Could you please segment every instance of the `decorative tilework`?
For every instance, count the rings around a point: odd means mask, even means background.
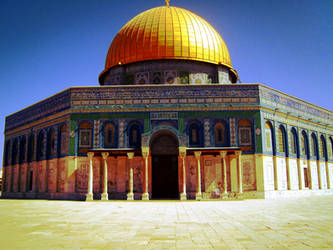
[[[210,139],[210,121],[209,119],[205,119],[204,122],[204,130],[205,146],[207,147],[211,146]]]
[[[231,146],[235,146],[237,145],[236,138],[236,123],[235,118],[230,118],[230,140]]]
[[[94,120],[94,148],[98,148],[99,146],[99,130],[100,120]]]
[[[122,120],[119,120],[119,147],[122,148],[124,147],[124,131],[125,123],[124,119],[120,119]]]

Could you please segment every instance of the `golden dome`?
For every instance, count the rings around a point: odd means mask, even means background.
[[[228,50],[226,45],[219,33],[205,20],[192,12],[178,7],[163,6],[148,10],[138,15],[128,22],[118,33],[114,39],[108,51],[104,70],[101,75],[107,71],[113,66],[148,60],[171,59],[179,59],[192,60],[224,65],[232,70],[232,65]]]

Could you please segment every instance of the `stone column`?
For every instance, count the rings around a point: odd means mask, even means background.
[[[308,184],[310,189],[314,189],[313,186],[312,176],[310,160],[311,159],[307,159],[307,163],[308,179]]]
[[[93,199],[93,161],[94,153],[92,152],[88,152],[88,156],[90,163],[89,169],[88,182],[88,192],[86,196],[86,201],[92,201]]]
[[[145,163],[145,176],[144,191],[142,195],[142,200],[149,200],[148,185],[149,180],[148,179],[149,175],[148,174],[148,163],[149,151],[149,147],[142,147],[142,155],[144,159]]]
[[[299,190],[302,190],[303,188],[302,175],[301,160],[300,158],[297,158],[297,164],[298,174]]]
[[[328,161],[326,161],[325,164],[326,171],[327,183],[327,189],[330,189],[331,188],[330,177],[329,168]]]
[[[322,185],[321,172],[320,161],[318,160],[316,160],[317,169],[318,177],[318,188],[321,189],[322,189]]]
[[[127,200],[134,200],[133,185],[133,168],[132,164],[133,162],[134,152],[128,152],[127,154],[129,162],[129,193],[127,195]]]
[[[242,164],[241,157],[242,151],[236,151],[235,153],[237,157],[238,173],[238,190],[239,194],[242,194],[243,193],[242,186]]]
[[[182,161],[182,166],[183,182],[183,189],[181,194],[180,195],[180,200],[187,200],[186,187],[186,167],[185,163],[186,151],[186,147],[179,147],[179,154]]]
[[[222,199],[226,199],[228,198],[227,185],[227,171],[226,158],[227,152],[225,151],[220,151],[220,155],[222,159],[223,173],[223,186],[224,190],[222,195],[221,197]]]
[[[108,168],[107,161],[109,154],[108,152],[102,152],[102,156],[104,161],[104,174],[103,187],[103,191],[102,195],[101,200],[108,200]]]
[[[290,173],[291,175],[290,170],[290,166],[289,157],[285,157],[286,161],[286,168],[287,174],[286,172],[287,176],[287,190],[291,190],[291,180]]]
[[[277,190],[279,189],[278,180],[278,176],[277,161],[277,156],[275,155],[273,156],[273,160],[274,176],[274,189]]]
[[[194,152],[194,153],[197,160],[197,187],[196,200],[200,200],[202,199],[201,186],[201,170],[200,161],[201,151],[198,151]]]

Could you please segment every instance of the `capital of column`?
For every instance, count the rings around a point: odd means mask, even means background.
[[[242,153],[242,151],[238,150],[239,151],[235,151],[235,155],[238,156],[240,156]]]
[[[128,159],[132,160],[134,156],[134,152],[129,152],[127,153]]]
[[[149,156],[149,147],[142,147],[142,155],[145,159],[146,158]]]
[[[195,151],[194,154],[195,154],[195,158],[198,160],[199,160],[201,155],[201,151]]]
[[[220,151],[220,156],[223,158],[225,158],[227,154],[227,152],[225,151]]]
[[[179,147],[179,154],[182,159],[185,158],[186,154],[186,147]]]
[[[104,160],[108,160],[107,159],[109,155],[109,153],[107,152],[102,152],[102,156]]]
[[[92,160],[94,156],[94,152],[89,152],[87,153],[89,160]]]

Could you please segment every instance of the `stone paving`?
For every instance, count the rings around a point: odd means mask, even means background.
[[[144,201],[129,202],[125,201],[89,202],[30,200],[0,200],[0,249],[171,249],[322,249],[326,248],[333,249],[333,195],[281,200],[210,201],[203,201],[199,202],[191,201],[182,202],[178,201]]]

